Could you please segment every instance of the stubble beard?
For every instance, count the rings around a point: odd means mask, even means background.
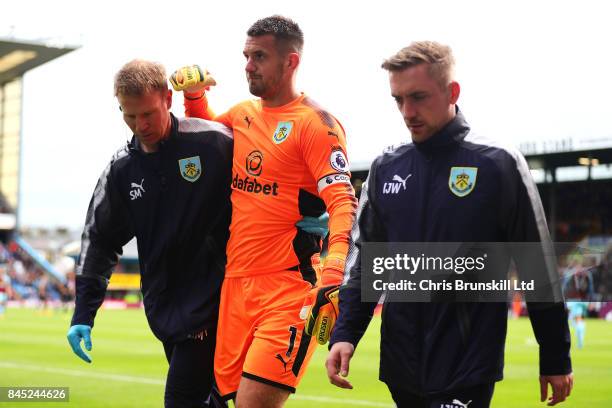
[[[251,94],[255,96],[260,97],[265,94],[265,85],[260,81],[262,80],[250,80],[249,83],[249,90]]]

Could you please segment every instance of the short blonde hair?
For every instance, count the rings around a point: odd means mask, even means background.
[[[450,47],[434,41],[416,41],[401,50],[383,62],[382,68],[390,72],[399,71],[422,64],[429,64],[429,72],[430,76],[438,81],[441,87],[445,88],[454,78],[454,69],[455,61]]]
[[[160,63],[137,59],[127,62],[115,75],[114,86],[114,92],[115,96],[123,95],[126,96],[139,96],[151,91],[157,90],[163,93],[167,91],[168,87],[165,68]]]

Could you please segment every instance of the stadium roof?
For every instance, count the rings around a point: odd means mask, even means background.
[[[32,42],[0,37],[0,85],[10,81],[21,76],[26,72],[41,65],[76,49],[76,47],[58,47],[50,46],[40,43]]]
[[[601,165],[612,164],[612,148],[600,148],[596,149],[580,150],[550,153],[530,154],[525,155],[531,169],[548,169],[586,165]]]
[[[530,169],[549,169],[580,166],[590,166],[607,165],[612,164],[612,147],[594,148],[580,150],[576,150],[556,152],[530,153],[524,154]],[[371,163],[363,161],[351,164],[351,169],[352,173],[369,171]]]

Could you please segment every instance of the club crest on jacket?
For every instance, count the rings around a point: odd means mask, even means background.
[[[476,184],[478,168],[474,167],[452,167],[450,171],[449,184],[450,191],[458,197],[464,197],[472,192]]]
[[[197,181],[202,173],[202,167],[199,155],[193,157],[185,158],[178,160],[180,174],[186,181],[193,182]]]

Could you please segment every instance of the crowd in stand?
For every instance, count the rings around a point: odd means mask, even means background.
[[[71,302],[74,298],[74,266],[63,262],[56,264],[58,272],[66,278],[65,283],[45,272],[16,245],[10,243],[6,245],[0,243],[0,294],[0,299],[16,301],[32,301],[45,303],[50,302]]]

